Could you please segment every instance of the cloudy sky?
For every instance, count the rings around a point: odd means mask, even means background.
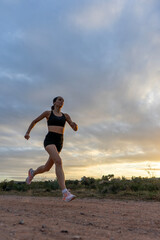
[[[79,179],[84,176],[99,178],[103,175],[112,174],[116,176],[160,176],[160,125],[160,0],[80,0],[0,0],[0,119],[0,180],[9,179],[24,180],[30,167],[34,169],[47,161],[48,155],[43,147],[43,140],[48,131],[45,118],[32,129],[30,141],[25,141],[24,135],[31,121],[44,111],[50,109],[54,97],[61,95],[65,101],[62,111],[68,113],[79,126],[79,132],[74,132],[67,124],[65,129],[64,146],[61,155],[63,162],[66,179]],[[55,179],[55,172],[54,167],[50,172],[37,176],[34,180]]]

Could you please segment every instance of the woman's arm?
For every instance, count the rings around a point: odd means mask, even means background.
[[[29,135],[32,129],[36,124],[38,122],[49,115],[49,111],[46,111],[44,112],[38,117],[32,121],[24,137],[25,138],[28,140],[30,137]]]
[[[78,130],[78,125],[74,122],[72,121],[69,115],[65,113],[64,116],[65,114],[66,120],[73,130],[76,131]]]

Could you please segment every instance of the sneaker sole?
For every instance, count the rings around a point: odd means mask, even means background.
[[[66,202],[70,202],[76,198],[76,196],[75,196],[69,200],[63,200]]]
[[[29,185],[32,183],[27,181],[28,177],[26,179],[26,184]]]
[[[29,169],[28,174],[28,176],[32,178],[32,177],[31,173],[32,169]]]
[[[30,172],[31,172],[32,169],[29,169],[28,173],[28,177],[26,178],[26,184],[29,185],[30,185],[33,178]],[[31,178],[31,181],[29,183],[27,180],[29,178]]]

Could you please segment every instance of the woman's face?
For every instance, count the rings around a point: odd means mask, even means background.
[[[56,101],[55,104],[56,106],[62,108],[64,103],[64,99],[63,98],[59,96]]]

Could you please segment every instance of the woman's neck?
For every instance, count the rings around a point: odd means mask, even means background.
[[[54,108],[54,112],[59,113],[60,113],[61,109],[56,107]]]

